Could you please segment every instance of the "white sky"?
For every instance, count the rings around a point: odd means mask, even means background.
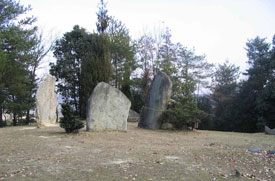
[[[146,28],[152,29],[157,26],[162,22],[171,29],[172,37],[174,43],[179,42],[190,48],[195,48],[197,54],[206,54],[208,62],[223,63],[226,59],[238,66],[244,71],[246,67],[246,52],[244,49],[246,41],[257,36],[264,38],[265,36],[270,43],[275,32],[275,0],[108,0],[108,6],[109,14],[122,21],[128,27],[133,38],[137,38],[138,36],[142,35]],[[37,24],[43,31],[45,36],[62,36],[64,33],[72,30],[73,26],[77,24],[91,32],[95,29],[97,6],[100,0],[21,0],[20,2],[25,5],[30,4],[33,9],[31,14],[38,18]]]

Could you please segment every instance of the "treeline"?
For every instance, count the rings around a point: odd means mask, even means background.
[[[240,72],[238,67],[227,62],[216,66],[207,62],[205,55],[197,55],[194,49],[190,49],[179,43],[171,41],[171,33],[169,28],[159,28],[155,33],[146,33],[136,40],[132,39],[126,26],[120,21],[109,15],[105,3],[101,0],[97,14],[96,30],[91,33],[75,24],[72,31],[66,33],[54,43],[52,50],[57,63],[51,64],[50,74],[57,77],[57,90],[65,102],[72,106],[75,116],[85,119],[87,101],[95,86],[101,81],[106,82],[121,90],[132,102],[132,109],[140,113],[143,108],[146,96],[153,78],[158,71],[163,71],[170,77],[173,83],[173,94],[167,110],[162,117],[163,123],[168,122],[173,124],[175,128],[181,129],[192,126],[199,121],[199,129],[207,129],[227,131],[255,132],[263,130],[263,125],[267,125],[272,128],[275,126],[275,116],[273,108],[274,100],[275,38],[272,45],[265,40],[258,37],[247,42],[246,47],[249,62],[249,68],[244,74],[245,80],[239,81]],[[1,97],[1,112],[13,113],[15,120],[27,114],[34,106],[34,99],[37,81],[34,69],[23,60],[32,60],[37,62],[36,69],[41,59],[44,51],[34,26],[33,34],[28,34],[36,40],[33,47],[24,52],[14,46],[13,50],[19,51],[17,57],[24,56],[34,57],[18,59],[14,57],[15,53],[2,48],[7,44],[4,40],[10,37],[1,30],[1,48],[1,62],[17,62],[25,66],[21,68],[27,76],[12,74],[19,79],[26,78],[19,90],[28,92],[28,94],[12,94],[13,86],[6,81],[8,76],[7,72],[12,69],[4,67],[4,63],[0,63]],[[4,27],[20,26],[22,30],[27,31],[30,26],[26,26],[19,23],[7,23],[6,13],[2,13],[0,20],[6,23]],[[4,0],[7,4],[15,8],[21,6],[11,1]],[[13,109],[9,105],[18,105],[20,109]],[[28,44],[21,41],[20,45],[24,47]],[[202,94],[202,90],[209,90],[207,94]],[[12,43],[7,47],[13,47]],[[15,22],[12,18],[10,22]]]
[[[215,84],[212,88],[212,95],[201,97],[199,103],[199,107],[210,115],[213,115],[208,118],[201,120],[201,129],[211,129],[225,131],[255,132],[262,131],[265,125],[271,128],[275,128],[275,112],[274,108],[275,104],[275,35],[271,44],[264,39],[257,37],[248,41],[246,44],[246,48],[249,67],[243,74],[247,77],[244,81],[237,82],[237,79],[240,73],[238,68],[228,63],[223,64],[218,66],[214,74]]]

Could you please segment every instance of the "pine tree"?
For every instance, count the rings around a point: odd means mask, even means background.
[[[223,64],[218,66],[218,67],[215,73],[215,79],[216,85],[213,92],[212,98],[214,102],[214,112],[215,116],[214,120],[215,126],[217,130],[228,131],[232,131],[234,128],[234,120],[233,115],[235,102],[235,98],[237,93],[237,81],[239,74],[239,67],[237,67],[231,64],[227,61]]]
[[[275,71],[273,50],[271,49],[270,44],[266,42],[266,40],[259,37],[255,37],[257,38],[250,40],[246,43],[249,68],[245,73],[248,77],[247,81],[242,82],[238,96],[238,101],[239,103],[236,109],[236,121],[237,119],[236,128],[238,131],[253,132],[258,131],[262,131],[264,126],[266,124],[272,127],[274,126],[275,119],[273,117],[274,113],[273,109],[274,101],[273,97],[274,77],[274,69]]]
[[[204,55],[197,55],[196,56],[194,48],[193,50],[189,50],[188,48],[184,47],[180,44],[178,44],[177,55],[177,77],[179,78],[183,85],[182,90],[183,88],[183,93],[185,96],[189,96],[195,92],[196,86],[198,89],[198,97],[199,95],[199,87],[202,86],[206,87],[207,83],[207,79],[211,77],[213,73],[212,71],[213,65],[208,63],[206,60]],[[179,85],[180,87],[180,83],[178,83]]]
[[[95,86],[100,82],[104,82],[109,83],[111,79],[111,66],[110,47],[110,43],[109,36],[106,32],[109,25],[110,18],[107,13],[108,13],[108,11],[106,7],[106,2],[105,4],[103,0],[100,0],[99,10],[97,14],[97,18],[98,20],[96,24],[97,28],[98,34],[95,35],[95,43],[93,47],[92,57],[91,62],[91,67],[93,76],[93,82]]]
[[[124,78],[125,76],[130,78],[129,72],[133,71],[136,67],[134,59],[134,47],[131,43],[131,38],[129,34],[129,31],[122,22],[113,18],[111,18],[109,27],[107,32],[108,32],[110,39],[110,51],[111,57],[112,69],[114,84],[116,88],[121,88],[122,84],[125,84]]]
[[[86,103],[85,99],[87,98],[84,94],[85,86],[90,86],[84,83],[83,74],[87,74],[87,67],[84,61],[89,57],[89,53],[92,47],[92,36],[87,33],[85,29],[81,28],[76,24],[71,32],[65,33],[61,39],[56,41],[54,48],[54,55],[57,60],[55,64],[51,63],[50,66],[51,66],[50,73],[55,76],[56,76],[58,84],[58,91],[62,96],[65,102],[66,102],[73,106],[76,114],[83,118],[84,111],[80,111],[87,108],[85,108]]]
[[[97,30],[99,34],[105,33],[105,32],[107,29],[109,25],[110,18],[107,13],[108,13],[107,7],[105,6],[107,6],[105,2],[103,1],[105,0],[100,0],[100,2],[99,7],[98,5],[99,11],[97,13],[98,22],[96,24]]]
[[[1,64],[0,69],[4,70],[1,74],[0,104],[1,114],[4,112],[13,115],[13,122],[14,126],[18,123],[18,119],[23,117],[29,109],[34,106],[34,99],[31,99],[29,94],[35,86],[35,82],[31,82],[30,77],[31,72],[30,70],[35,59],[36,50],[35,47],[38,43],[37,32],[37,27],[31,26],[36,19],[32,17],[19,18],[31,9],[28,6],[27,8],[12,0],[2,0],[0,8],[0,48]]]
[[[177,58],[176,57],[176,46],[172,43],[171,38],[172,35],[171,34],[169,29],[167,28],[165,33],[162,36],[163,40],[164,40],[162,45],[160,47],[160,70],[166,73],[169,77],[173,79],[173,75],[174,77],[176,72],[177,72],[175,63]],[[172,81],[173,83],[173,80]]]

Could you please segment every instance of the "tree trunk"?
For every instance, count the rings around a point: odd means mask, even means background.
[[[0,128],[3,124],[4,126],[4,123],[2,117],[3,116],[2,107],[0,107]]]
[[[30,122],[30,109],[27,110],[26,119],[26,123],[29,124]]]
[[[17,124],[16,114],[14,112],[13,114],[13,126],[16,126]]]
[[[118,88],[118,71],[117,68],[118,70],[117,65],[117,60],[115,60],[115,88]]]

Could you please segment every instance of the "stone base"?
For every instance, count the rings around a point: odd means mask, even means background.
[[[57,123],[50,123],[44,122],[41,124],[37,123],[37,127],[39,128],[46,127],[57,127],[60,125]]]

